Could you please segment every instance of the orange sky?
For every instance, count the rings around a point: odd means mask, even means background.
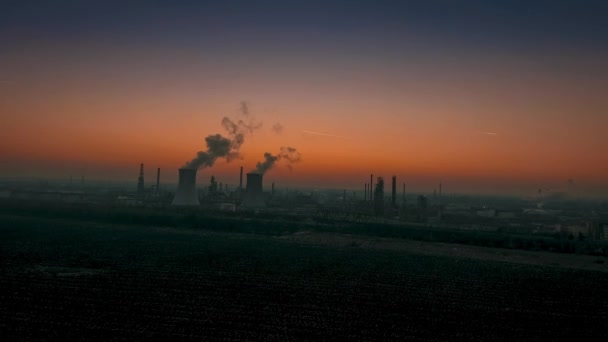
[[[206,58],[203,50],[164,52],[148,46],[125,46],[113,50],[103,46],[26,46],[4,54],[0,100],[2,177],[41,177],[64,178],[85,173],[89,178],[135,180],[139,162],[151,168],[162,167],[164,182],[176,182],[177,169],[204,147],[204,139],[208,134],[225,133],[220,124],[222,116],[239,118],[239,101],[248,101],[251,112],[264,126],[246,139],[241,159],[228,164],[220,159],[212,169],[199,172],[205,180],[211,173],[235,184],[239,165],[252,170],[265,152],[277,152],[281,146],[296,146],[303,158],[291,173],[281,164],[266,176],[284,184],[363,188],[371,173],[389,178],[394,174],[417,190],[428,190],[441,180],[459,191],[531,191],[545,184],[563,185],[570,178],[590,188],[608,185],[608,157],[605,132],[608,125],[608,73],[603,56],[566,52],[545,63],[542,56],[523,57],[489,50],[480,56],[466,54],[445,59],[441,50],[418,52],[384,51],[381,62],[370,63],[366,58],[340,59],[347,53],[337,52],[331,56],[288,54],[272,61],[259,54],[224,60]],[[341,138],[304,134],[304,130],[337,135]],[[279,135],[270,127],[279,121],[285,129]]]

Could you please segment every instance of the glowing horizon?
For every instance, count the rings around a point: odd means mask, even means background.
[[[438,0],[444,11],[432,9],[423,4],[373,6],[360,3],[347,8],[314,1],[297,9],[271,7],[235,9],[214,4],[138,8],[111,2],[93,11],[80,6],[48,16],[45,6],[32,13],[18,6],[8,9],[0,39],[5,47],[0,65],[1,177],[41,177],[64,178],[81,173],[96,179],[135,180],[138,163],[173,171],[161,173],[164,182],[176,181],[177,169],[203,148],[206,135],[226,133],[220,119],[239,115],[241,101],[248,101],[252,113],[264,126],[247,137],[241,149],[243,160],[221,161],[198,174],[223,174],[227,180],[238,174],[238,167],[253,169],[265,152],[275,153],[282,146],[294,146],[303,156],[291,172],[279,164],[268,174],[286,184],[316,184],[320,187],[362,187],[372,173],[389,179],[394,174],[413,189],[425,189],[441,180],[462,190],[531,193],[544,184],[559,184],[573,178],[580,187],[603,195],[608,187],[608,156],[605,152],[608,103],[608,50],[599,42],[606,42],[606,30],[598,29],[592,6],[575,8],[566,15],[559,7],[530,4],[530,17],[522,20],[519,4],[504,9],[507,16],[492,24],[495,7],[479,8],[480,28],[471,23],[468,12]],[[587,18],[589,26],[574,20],[580,16]]]

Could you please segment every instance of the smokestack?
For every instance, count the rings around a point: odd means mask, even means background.
[[[378,177],[377,180],[376,188],[374,192],[374,211],[377,217],[378,216],[382,216],[384,213],[384,182],[383,177]]]
[[[442,184],[440,181],[439,188],[439,207],[438,214],[440,221],[442,217]]]
[[[187,168],[180,168],[179,171],[179,179],[178,188],[172,203],[172,205],[177,206],[198,206],[199,202],[197,193],[196,188],[196,177],[197,169]]]
[[[240,175],[239,190],[242,191],[243,189],[243,168],[241,165],[240,170]]]
[[[397,207],[396,202],[396,176],[393,176],[392,179],[392,205],[393,207]]]
[[[140,164],[140,169],[139,173],[138,182],[137,194],[140,196],[142,196],[144,192],[144,173],[143,169],[144,167],[144,163]]]
[[[160,168],[158,168],[157,171],[156,188],[156,194],[159,194],[160,178]]]
[[[276,183],[272,182],[271,190],[271,194],[274,195],[275,191],[275,184]]]
[[[372,198],[373,180],[373,174],[370,174],[370,181],[369,186],[370,192],[369,190],[369,195],[370,203],[373,199]]]
[[[364,201],[367,201],[367,183],[365,183],[364,197]]]
[[[247,173],[247,181],[244,199],[241,206],[247,208],[258,208],[266,206],[264,198],[263,190],[262,186],[263,180],[263,175],[259,173]]]
[[[404,203],[405,201],[405,183],[403,183],[403,190],[402,197]]]

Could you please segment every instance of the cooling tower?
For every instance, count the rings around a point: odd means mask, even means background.
[[[172,205],[177,206],[199,206],[198,195],[196,189],[196,169],[187,169],[183,168],[179,170],[179,181],[177,190],[173,200]]]
[[[245,193],[241,206],[247,208],[259,208],[267,206],[266,205],[262,185],[263,175],[258,173],[247,173],[247,181]]]

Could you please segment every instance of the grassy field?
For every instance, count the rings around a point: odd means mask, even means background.
[[[394,238],[421,241],[454,243],[466,245],[522,250],[543,251],[566,254],[582,254],[607,257],[608,253],[608,241],[581,240],[572,238],[563,233],[546,234],[544,235],[516,233],[505,231],[488,231],[439,227],[431,227],[421,224],[390,221],[359,222],[325,218],[317,216],[305,217],[287,213],[280,214],[268,212],[255,213],[244,211],[234,213],[196,208],[171,208],[131,207],[103,205],[0,200],[0,214],[53,219],[71,219],[110,224],[201,229],[220,232],[242,233],[272,236],[281,236],[293,234],[302,231],[311,231],[323,233],[353,234],[362,236]]]
[[[608,273],[423,254],[405,250],[366,249],[355,246],[326,246],[261,235],[193,229],[110,224],[61,219],[0,216],[0,340],[89,340],[93,338],[111,340],[178,337],[197,340],[324,340],[342,337],[365,340],[402,340],[406,338],[426,340],[541,340],[607,338],[605,323],[608,317]]]

